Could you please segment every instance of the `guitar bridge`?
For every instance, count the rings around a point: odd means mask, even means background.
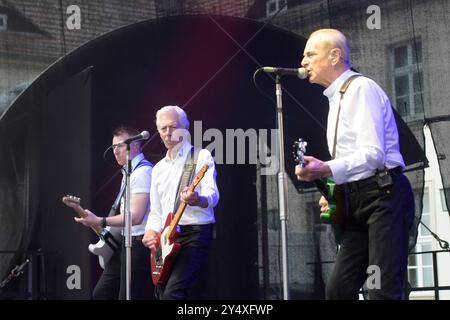
[[[163,266],[161,265],[156,265],[155,267],[155,271],[152,272],[153,277],[154,276],[158,276],[160,273]]]

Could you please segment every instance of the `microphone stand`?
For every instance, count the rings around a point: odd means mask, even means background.
[[[279,163],[278,184],[279,210],[281,225],[282,247],[283,295],[283,300],[289,300],[288,277],[288,268],[287,245],[287,231],[286,226],[288,218],[288,194],[287,175],[285,171],[284,142],[284,138],[282,104],[282,94],[281,77],[277,73],[276,78],[276,87],[277,109],[278,140]]]
[[[130,194],[131,196],[130,187],[130,178],[132,167],[130,156],[130,146],[131,142],[126,143],[127,148],[126,157],[126,175],[125,184],[126,188],[125,193],[124,206],[125,210],[124,215],[124,235],[125,239],[126,269],[126,300],[130,300],[131,276],[131,249],[132,245],[131,236],[131,229],[132,221],[131,223],[130,204]]]

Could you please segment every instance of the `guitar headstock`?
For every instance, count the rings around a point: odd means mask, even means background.
[[[81,198],[70,195],[67,195],[62,198],[62,202],[69,207],[74,208],[80,206],[81,202]]]
[[[294,151],[293,150],[294,160],[302,167],[306,166],[305,165],[304,158],[306,151],[307,142],[302,138],[299,138],[296,142],[295,140],[293,145]]]
[[[192,186],[192,190],[199,184],[201,180],[204,176],[208,168],[208,165],[206,164],[205,163],[197,174],[193,181],[191,185]]]

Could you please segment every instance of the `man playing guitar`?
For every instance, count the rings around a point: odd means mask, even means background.
[[[332,178],[334,182],[345,190],[347,207],[339,249],[333,271],[328,280],[326,290],[326,299],[358,299],[358,292],[368,277],[368,270],[374,267],[378,270],[377,284],[368,288],[368,295],[371,300],[382,299],[404,299],[407,269],[409,229],[414,215],[414,198],[410,183],[402,172],[405,165],[400,151],[398,131],[391,105],[387,96],[376,82],[351,70],[349,45],[347,39],[340,31],[333,29],[321,29],[312,33],[306,44],[301,65],[307,70],[310,83],[318,84],[326,88],[323,93],[329,99],[329,109],[327,127],[327,141],[332,160],[322,161],[311,156],[304,156],[304,165],[296,166],[295,173],[299,180],[310,181],[326,178]],[[322,213],[328,210],[328,203],[323,196],[320,203]]]
[[[199,272],[207,257],[213,233],[213,227],[215,220],[213,208],[218,204],[219,194],[215,180],[216,174],[214,161],[209,151],[204,149],[194,152],[192,146],[189,142],[189,121],[184,110],[177,106],[167,106],[160,109],[156,114],[156,125],[162,141],[167,149],[167,155],[156,164],[153,170],[150,196],[150,200],[152,204],[146,227],[146,231],[142,243],[152,250],[152,261],[160,248],[161,237],[167,217],[171,213],[176,212],[179,205],[183,203],[187,205],[179,222],[175,240],[177,247],[181,245],[181,249],[171,264],[170,273],[167,279],[162,282],[157,283],[157,297],[162,300],[172,300],[193,299],[197,298],[193,290],[199,278]],[[185,164],[194,158],[193,174],[198,173],[206,165],[207,169],[201,181],[195,190],[188,188],[182,177],[185,173]]]
[[[130,211],[132,223],[131,277],[131,299],[151,299],[153,295],[153,287],[148,275],[150,271],[148,260],[149,250],[142,245],[142,239],[150,207],[149,197],[151,180],[152,164],[145,159],[141,151],[141,141],[135,141],[130,144],[130,154],[132,170],[130,177]],[[125,253],[124,246],[114,252],[110,260],[106,263],[105,268],[93,292],[93,299],[100,300],[125,299],[126,294],[125,271]],[[87,227],[99,228],[124,226],[124,205],[122,196],[120,214],[106,217],[98,217],[89,210],[85,210],[86,216],[74,219]],[[123,142],[127,139],[139,134],[138,130],[127,127],[120,127],[113,131],[112,147],[117,163],[122,167],[126,166],[126,146]]]

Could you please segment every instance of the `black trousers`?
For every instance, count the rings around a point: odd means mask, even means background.
[[[196,287],[200,274],[202,268],[208,256],[210,245],[212,241],[213,229],[213,224],[207,224],[205,225],[183,226],[176,241],[182,245],[181,249],[172,266],[171,273],[165,285],[157,286],[156,290],[158,299],[163,300],[186,300],[199,299],[199,293]]]
[[[334,268],[326,287],[326,299],[358,299],[358,292],[368,278],[368,294],[370,300],[383,299],[404,299],[405,283],[407,275],[408,247],[409,231],[414,215],[414,198],[410,184],[406,176],[399,174],[393,177],[394,185],[381,189],[376,187],[369,190],[361,190],[348,194],[348,213],[342,238],[341,243]]]
[[[126,270],[125,241],[122,237],[122,246],[121,250],[116,250],[105,268],[93,292],[93,300],[126,300]],[[131,275],[130,298],[133,300],[151,300],[155,299],[154,288],[151,278],[150,257],[150,250],[143,245],[141,238],[133,237],[131,252]]]

